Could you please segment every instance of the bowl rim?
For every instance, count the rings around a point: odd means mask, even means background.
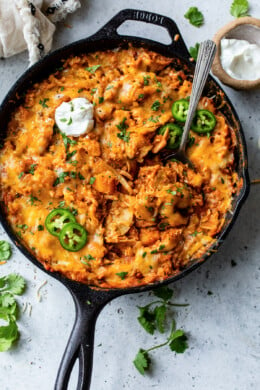
[[[260,19],[255,18],[247,16],[239,18],[230,22],[218,30],[216,34],[214,35],[213,39],[217,46],[217,50],[215,58],[212,67],[212,71],[214,75],[218,77],[220,81],[227,85],[236,89],[245,89],[243,90],[251,89],[255,89],[260,88],[260,78],[253,80],[242,80],[236,79],[230,76],[224,69],[221,62],[220,56],[221,50],[220,43],[222,39],[225,35],[237,27],[241,25],[251,25],[256,26],[259,30],[260,35]]]

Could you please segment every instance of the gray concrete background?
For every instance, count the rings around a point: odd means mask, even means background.
[[[103,310],[97,321],[92,390],[150,389],[171,390],[244,390],[260,388],[259,307],[260,284],[259,279],[259,227],[260,185],[251,187],[249,198],[242,209],[233,229],[217,254],[199,269],[173,285],[177,302],[189,302],[189,308],[176,310],[175,315],[178,327],[182,327],[189,333],[189,349],[182,355],[175,355],[167,347],[152,353],[153,367],[152,373],[143,377],[133,368],[132,361],[139,347],[147,348],[166,339],[159,334],[154,337],[146,334],[137,322],[138,306],[151,300],[148,293],[126,296],[116,299]],[[0,267],[0,276],[12,272],[18,272],[26,278],[28,286],[26,294],[19,298],[22,307],[27,301],[32,305],[31,316],[27,308],[19,321],[21,336],[18,345],[10,351],[0,354],[0,390],[49,390],[53,388],[60,360],[73,324],[75,312],[71,296],[62,285],[34,267],[18,250],[14,248],[14,255],[6,265]],[[176,21],[188,46],[212,37],[218,29],[232,19],[229,10],[231,0],[200,1],[182,0],[147,1],[135,0],[91,0],[82,2],[82,8],[65,21],[73,27],[68,29],[62,22],[57,28],[54,40],[54,49],[92,34],[122,8],[135,8],[157,12],[171,17]],[[260,178],[260,151],[258,147],[260,120],[260,92],[240,92],[224,87],[238,112],[244,129],[248,146],[250,177]],[[0,102],[12,85],[27,67],[27,55],[23,53],[12,58],[0,61]],[[150,37],[160,41],[167,38],[164,31],[137,22],[125,27],[135,35]],[[183,15],[190,6],[199,6],[205,17],[205,25],[199,29],[190,25]],[[260,17],[260,0],[250,0],[252,16]],[[69,390],[76,390],[76,370],[74,370]],[[41,290],[42,300],[37,301],[37,289],[46,279],[47,283]],[[0,239],[7,239],[1,227]]]

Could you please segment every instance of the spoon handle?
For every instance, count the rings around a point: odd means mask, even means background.
[[[186,146],[191,125],[201,96],[209,73],[212,65],[213,60],[215,56],[216,50],[216,44],[210,40],[206,40],[200,44],[197,61],[195,69],[189,106],[188,112],[179,149],[179,151],[185,152]]]

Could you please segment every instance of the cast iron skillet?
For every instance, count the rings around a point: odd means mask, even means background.
[[[243,187],[233,202],[232,212],[227,215],[225,224],[213,248],[200,259],[192,262],[178,273],[164,281],[141,287],[104,290],[91,288],[86,285],[70,280],[57,273],[47,271],[27,249],[11,229],[7,221],[3,201],[1,205],[1,212],[0,217],[2,224],[9,236],[27,258],[35,265],[45,272],[54,277],[66,286],[72,295],[76,308],[76,317],[73,329],[60,366],[54,390],[66,390],[72,369],[77,358],[79,358],[79,376],[77,390],[86,390],[90,388],[93,354],[94,333],[95,323],[98,315],[104,306],[111,300],[124,294],[146,291],[155,287],[164,285],[179,279],[195,269],[211,255],[211,250],[215,251],[230,229],[242,204],[248,195],[249,187],[249,179],[247,169],[247,161],[246,146],[242,129],[239,120],[231,103],[215,81],[210,77],[204,94],[214,96],[215,102],[224,114],[235,131],[238,146],[236,150],[236,169],[243,182]],[[89,38],[78,41],[52,53],[26,71],[9,92],[0,108],[0,115],[1,131],[0,138],[4,139],[8,122],[13,111],[22,101],[24,92],[33,84],[48,76],[56,68],[62,65],[61,60],[71,55],[77,55],[93,51],[111,49],[120,46],[127,47],[128,41],[138,47],[143,46],[166,56],[177,58],[176,66],[185,67],[192,73],[194,68],[189,61],[189,53],[174,21],[167,17],[144,11],[128,9],[120,12],[95,34]],[[118,36],[117,29],[125,20],[136,20],[161,26],[167,29],[172,41],[171,45],[166,45],[150,40],[129,36]],[[88,300],[92,304],[87,304]]]

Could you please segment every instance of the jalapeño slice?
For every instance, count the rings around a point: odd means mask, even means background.
[[[206,133],[210,132],[215,128],[216,122],[216,118],[212,112],[208,110],[204,109],[200,109],[202,110],[197,110],[191,126],[191,128],[194,132],[201,133]]]
[[[172,106],[172,114],[174,118],[178,121],[183,123],[186,121],[189,105],[189,104],[188,100],[184,99],[180,99],[180,100],[175,101]]]
[[[68,210],[60,208],[58,208],[51,211],[46,218],[45,223],[46,229],[53,235],[58,237],[61,231],[65,225],[72,222],[76,222],[76,220],[73,214]]]
[[[165,132],[168,128],[169,130],[169,137],[167,143],[167,148],[172,149],[176,149],[180,144],[183,131],[183,130],[181,127],[174,123],[168,123],[161,127],[158,132],[159,134],[164,135]]]
[[[59,235],[59,240],[63,248],[69,251],[75,252],[78,251],[84,247],[87,241],[88,234],[84,227],[79,224],[75,222],[70,222],[64,226]]]

